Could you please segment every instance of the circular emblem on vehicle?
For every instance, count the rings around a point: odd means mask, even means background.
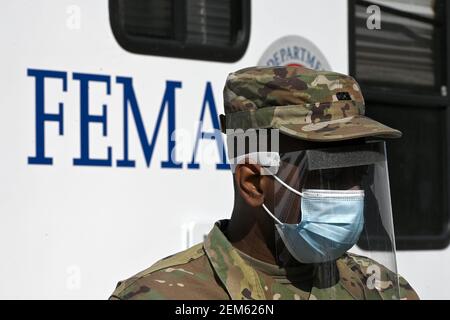
[[[291,65],[298,66],[302,66],[316,70],[329,70],[331,69],[329,64],[325,57],[317,46],[309,40],[303,37],[296,35],[287,35],[273,42],[266,50],[259,60],[258,65],[263,66]]]

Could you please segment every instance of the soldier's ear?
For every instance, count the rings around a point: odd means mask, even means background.
[[[261,206],[264,202],[264,190],[262,186],[262,179],[265,177],[259,173],[261,173],[261,167],[256,164],[240,164],[236,166],[234,175],[235,181],[235,185],[238,190],[240,195],[245,202],[252,207],[257,207]]]

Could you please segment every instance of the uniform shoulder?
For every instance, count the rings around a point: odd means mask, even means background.
[[[418,300],[419,298],[415,291],[407,281],[401,276],[396,274],[382,264],[368,257],[347,252],[340,260],[353,272],[355,272],[368,283],[369,287],[371,282],[374,288],[376,288],[380,295],[384,298],[391,298],[392,294],[391,290],[392,286],[392,279],[396,279],[398,275],[398,283],[400,291],[400,298],[407,300]],[[377,279],[372,275],[378,275]],[[378,281],[374,280],[378,279]]]
[[[205,263],[195,263],[195,261],[206,257],[203,249],[202,244],[198,244],[186,250],[164,258],[158,261],[150,267],[142,271],[128,279],[120,282],[119,283],[109,299],[165,299],[167,298],[160,294],[157,288],[164,284],[167,286],[179,286],[183,282],[177,281],[188,275],[192,275],[194,271],[201,271],[197,269],[203,267]]]

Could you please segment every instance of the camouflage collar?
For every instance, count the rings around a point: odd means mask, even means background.
[[[259,277],[257,272],[247,264],[243,260],[236,251],[220,229],[220,226],[226,224],[228,220],[221,220],[216,223],[204,242],[204,249],[216,273],[230,296],[232,300],[244,300],[253,299],[257,300],[266,299]]]
[[[257,271],[246,263],[228,240],[222,231],[228,222],[228,220],[219,220],[214,226],[203,243],[203,247],[214,270],[232,300],[253,300],[267,299],[263,288],[265,281]],[[363,299],[368,298],[365,286],[361,281],[364,277],[360,275],[360,271],[355,264],[350,264],[347,260],[353,260],[345,255],[334,263],[330,264],[318,265],[315,271],[311,291],[308,296],[309,300],[320,299]],[[322,274],[332,275],[335,280],[332,284],[329,278],[322,276]],[[376,299],[381,297],[371,297]]]

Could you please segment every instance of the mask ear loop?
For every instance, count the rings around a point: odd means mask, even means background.
[[[260,167],[263,169],[276,179],[279,183],[292,192],[300,196],[303,196],[303,193],[293,188],[287,184],[277,176],[271,172],[271,171],[266,168],[262,166]]]
[[[293,188],[287,184],[285,182],[275,175],[272,176],[281,184],[289,190],[294,193],[300,196],[303,196],[303,193]]]
[[[283,224],[279,219],[275,217],[265,205],[263,202],[262,206],[263,208],[266,212],[268,214],[275,220],[277,224],[283,225]]]
[[[263,169],[276,179],[277,181],[289,190],[294,193],[300,196],[303,196],[303,193],[293,188],[287,184],[269,170],[266,168],[262,166],[261,168]],[[266,207],[264,203],[262,205],[263,208],[278,224],[283,225],[283,223],[271,213],[271,211]]]

